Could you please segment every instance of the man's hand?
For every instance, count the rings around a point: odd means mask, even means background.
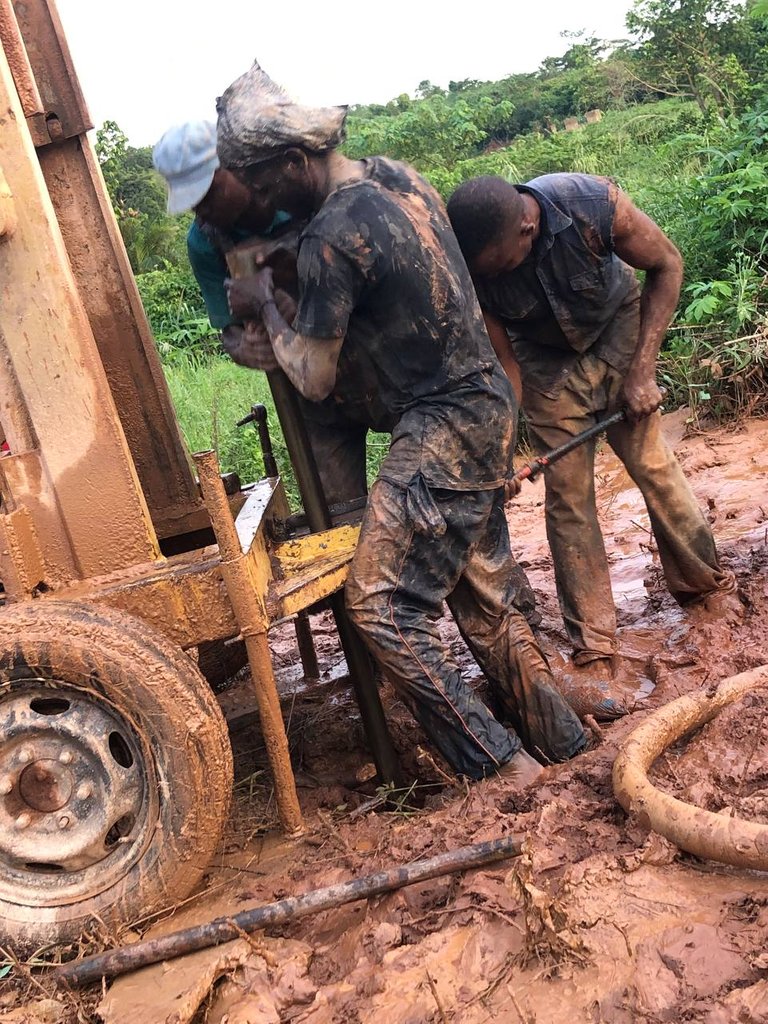
[[[224,329],[221,336],[222,346],[233,361],[239,365],[249,368],[270,371],[278,369],[279,365],[275,356],[269,336],[263,324],[250,322],[244,326],[238,325],[231,325]]]
[[[634,372],[630,369],[623,383],[620,402],[626,407],[627,418],[632,422],[636,422],[649,416],[661,406],[663,399],[663,394],[651,374]]]
[[[509,502],[520,493],[522,486],[522,481],[516,476],[512,476],[504,482],[504,498],[505,502]]]
[[[261,315],[262,308],[266,303],[275,301],[272,272],[271,268],[265,267],[256,274],[248,277],[227,280],[226,284],[230,309],[233,316],[239,321],[258,320]]]

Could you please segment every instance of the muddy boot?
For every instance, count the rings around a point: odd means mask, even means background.
[[[736,581],[733,574],[729,573],[727,580],[722,587],[686,602],[683,607],[693,620],[699,619],[708,621],[719,620],[732,625],[737,625],[743,621],[745,614],[745,609],[736,589]]]
[[[600,721],[611,721],[630,713],[633,709],[637,698],[618,682],[616,677],[619,673],[620,657],[614,656],[605,658],[593,659],[582,665],[572,664],[563,671],[559,672],[553,667],[557,688],[565,700],[582,721],[589,715]]]
[[[541,764],[529,755],[522,747],[513,757],[498,769],[498,776],[511,784],[516,788],[523,788],[538,780],[544,769]]]

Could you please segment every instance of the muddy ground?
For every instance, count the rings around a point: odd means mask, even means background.
[[[618,744],[648,712],[681,695],[768,661],[768,421],[751,421],[734,430],[684,435],[684,416],[675,413],[665,426],[717,536],[724,561],[738,576],[740,603],[725,614],[705,609],[685,613],[668,597],[663,584],[641,499],[609,451],[598,457],[598,500],[611,566],[625,658],[642,701],[631,716],[603,728],[603,744],[567,765],[548,767],[542,783],[521,793],[496,780],[470,786],[452,781],[436,758],[419,754],[429,746],[416,725],[387,690],[383,691],[394,737],[406,766],[418,771],[420,781],[395,813],[378,807],[362,731],[329,621],[313,620],[325,678],[310,689],[301,681],[291,631],[280,628],[272,638],[308,831],[302,840],[288,844],[278,835],[267,769],[244,679],[220,696],[233,730],[238,778],[229,832],[202,891],[148,931],[152,935],[461,845],[511,833],[528,835],[525,856],[490,869],[432,881],[369,902],[327,912],[270,933],[139,972],[83,999],[51,999],[27,986],[25,1007],[8,991],[0,1022],[103,1021],[107,1024],[262,1024],[291,1021],[313,1024],[485,1024],[492,1021],[549,1024],[701,1021],[710,1024],[768,1021],[768,876],[697,861],[628,819],[613,798],[609,773]],[[754,695],[666,754],[655,767],[655,782],[680,798],[714,810],[768,823],[768,697]],[[558,666],[565,650],[543,527],[542,483],[525,490],[509,513],[514,548],[541,598],[541,642]],[[480,687],[482,679],[448,620],[444,634]]]

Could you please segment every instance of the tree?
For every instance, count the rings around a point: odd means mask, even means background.
[[[696,101],[702,113],[706,113],[709,103],[713,104],[719,113],[732,106],[735,93],[746,86],[746,76],[737,55],[746,53],[748,31],[745,27],[744,4],[725,0],[635,0],[633,8],[627,15],[626,22],[628,30],[638,43],[648,81],[663,93],[688,95]]]

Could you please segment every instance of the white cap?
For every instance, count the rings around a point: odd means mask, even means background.
[[[211,121],[199,120],[171,127],[153,148],[153,162],[168,184],[168,212],[173,214],[180,213],[193,208],[204,198],[210,187],[219,162],[216,150],[216,123]]]

